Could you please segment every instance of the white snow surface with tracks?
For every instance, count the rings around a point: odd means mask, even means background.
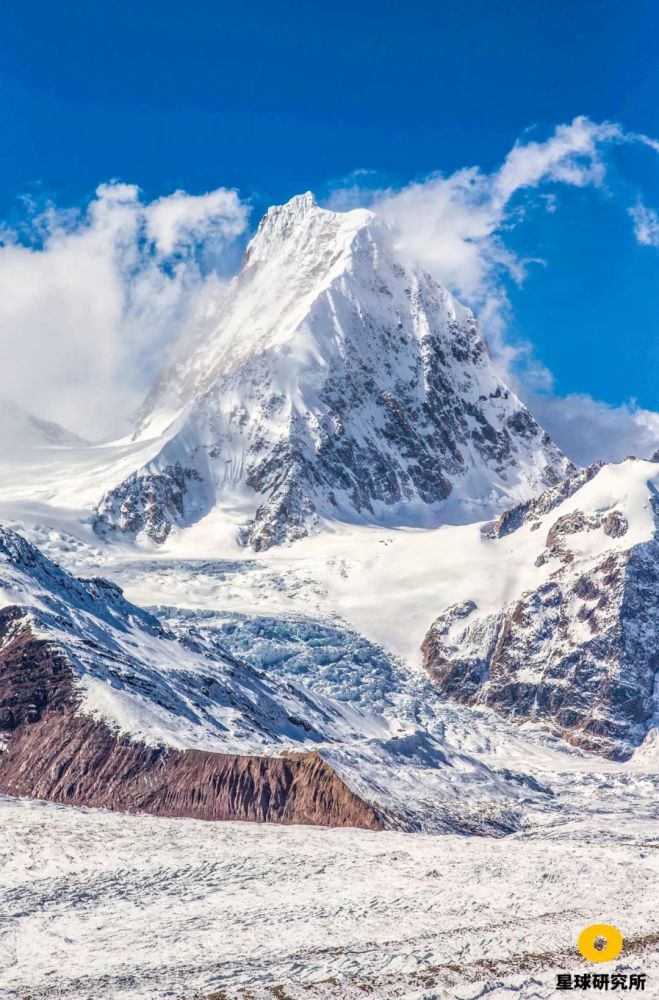
[[[5,1000],[88,1000],[199,1000],[211,995],[218,1000],[356,1000],[366,995],[385,1000],[510,1000],[547,1000],[555,995],[557,972],[641,972],[649,976],[645,996],[656,996],[659,978],[656,944],[659,853],[655,825],[634,814],[617,816],[614,829],[606,813],[559,822],[545,831],[497,839],[166,820],[0,798],[0,996]],[[593,967],[578,956],[574,943],[583,926],[604,920],[622,929],[627,947],[617,961]],[[598,788],[602,806],[609,791],[606,781]]]

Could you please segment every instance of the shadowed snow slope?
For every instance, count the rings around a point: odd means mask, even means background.
[[[150,442],[151,459],[107,492],[98,508],[97,528],[164,541],[173,527],[194,524],[220,502],[228,507],[243,540],[257,550],[303,536],[324,518],[348,522],[427,525],[485,517],[558,481],[569,464],[516,396],[500,381],[473,316],[423,271],[399,261],[390,230],[366,210],[338,213],[319,208],[309,194],[268,211],[246,252],[240,275],[192,320],[173,364],[162,376],[140,411],[137,438]]]
[[[69,446],[80,445],[84,443],[79,437],[56,423],[42,420],[25,411],[13,401],[0,398],[0,454],[9,454],[22,455],[27,450],[52,446]]]

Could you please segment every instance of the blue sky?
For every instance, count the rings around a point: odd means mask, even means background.
[[[649,0],[562,0],[413,2],[408,5],[339,0],[330,6],[298,2],[237,4],[198,2],[82,3],[8,0],[0,13],[0,119],[5,153],[0,160],[0,217],[14,226],[25,212],[24,195],[64,207],[83,206],[99,184],[115,178],[140,187],[146,202],[180,189],[192,194],[233,187],[253,206],[252,223],[264,207],[311,188],[322,198],[354,182],[355,170],[361,186],[396,189],[439,171],[447,175],[474,165],[486,176],[497,169],[517,141],[546,140],[557,126],[578,116],[618,123],[626,133],[659,137],[659,61],[656,57],[659,7]],[[552,372],[556,395],[582,392],[614,405],[635,398],[642,407],[658,409],[659,346],[659,248],[638,242],[628,210],[638,203],[659,211],[659,154],[638,143],[622,143],[602,151],[607,173],[603,182],[574,187],[548,180],[529,196],[523,192],[523,220],[501,220],[506,245],[520,257],[543,260],[527,266],[523,283],[499,276],[513,309],[507,314],[507,343],[531,342],[534,362]]]

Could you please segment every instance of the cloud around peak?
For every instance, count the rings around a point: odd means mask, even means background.
[[[37,210],[31,204],[20,226],[0,228],[0,345],[5,361],[0,370],[0,395],[12,398],[44,419],[58,421],[89,438],[120,435],[148,389],[187,316],[223,279],[227,263],[248,230],[249,207],[235,191],[222,187],[195,196],[181,190],[147,201],[136,185],[116,182],[101,184],[85,207],[64,210],[50,203]],[[509,333],[512,310],[507,292],[510,282],[522,284],[537,255],[523,256],[514,249],[510,235],[537,211],[560,212],[562,188],[593,188],[607,195],[611,149],[634,145],[659,153],[659,143],[644,135],[626,132],[620,125],[578,117],[539,140],[527,132],[512,147],[499,166],[489,172],[473,165],[448,174],[436,173],[396,188],[377,183],[377,175],[363,169],[335,187],[324,204],[338,210],[367,206],[393,225],[400,253],[420,263],[477,313],[503,370],[575,461],[621,456],[629,451],[646,452],[657,427],[655,415],[630,403],[613,408],[580,394],[554,406],[551,374],[534,358],[532,346],[512,342]],[[638,244],[659,247],[659,217],[636,194],[627,209]]]
[[[626,132],[616,123],[596,123],[581,115],[568,124],[561,125],[544,141],[523,138],[516,142],[499,167],[489,173],[476,166],[464,168],[447,175],[438,173],[395,190],[377,190],[369,200],[371,206],[397,226],[400,248],[423,263],[446,284],[477,307],[489,301],[493,294],[503,300],[504,294],[500,279],[503,271],[518,281],[523,280],[529,261],[517,256],[506,243],[506,234],[525,218],[531,194],[548,185],[601,188],[605,183],[607,172],[606,148],[612,144],[635,143],[655,148],[654,140]],[[552,212],[556,207],[556,197],[550,192],[545,198],[545,207]],[[359,197],[357,185],[352,184],[353,204]],[[334,191],[333,200],[340,203],[340,191]]]
[[[248,208],[234,191],[223,188],[201,195],[188,195],[181,191],[146,203],[135,185],[113,182],[100,185],[85,209],[64,211],[51,204],[30,212],[18,229],[4,229],[0,255],[0,345],[5,360],[0,371],[0,396],[10,397],[41,417],[57,420],[92,438],[122,434],[128,427],[127,421],[151,383],[156,365],[177,333],[181,319],[219,261],[223,250],[247,228]]]
[[[498,167],[489,173],[474,165],[449,174],[435,174],[395,190],[378,188],[369,195],[362,189],[361,200],[390,221],[397,231],[400,250],[425,266],[439,280],[475,309],[505,376],[515,386],[562,448],[579,464],[599,459],[618,460],[630,453],[651,454],[659,444],[659,415],[628,402],[614,407],[581,393],[561,398],[552,393],[553,376],[534,356],[533,346],[520,340],[513,344],[509,336],[512,314],[506,283],[522,284],[530,266],[545,261],[520,256],[511,246],[510,235],[538,205],[555,213],[561,187],[595,188],[607,198],[610,151],[613,147],[634,146],[659,153],[659,143],[646,135],[626,132],[619,124],[608,122],[598,123],[580,115],[568,124],[560,125],[543,142],[524,136],[517,141]],[[659,216],[640,201],[628,208],[637,242],[645,246],[659,246]],[[345,188],[353,205],[360,203],[360,183],[364,178],[355,176]],[[332,201],[338,205],[345,196],[339,188],[332,193]]]

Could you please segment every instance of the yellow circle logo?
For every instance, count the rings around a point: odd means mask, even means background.
[[[623,936],[615,926],[604,924],[594,924],[585,928],[579,936],[577,944],[578,949],[582,956],[590,961],[600,963],[615,960],[621,953],[623,946]]]

